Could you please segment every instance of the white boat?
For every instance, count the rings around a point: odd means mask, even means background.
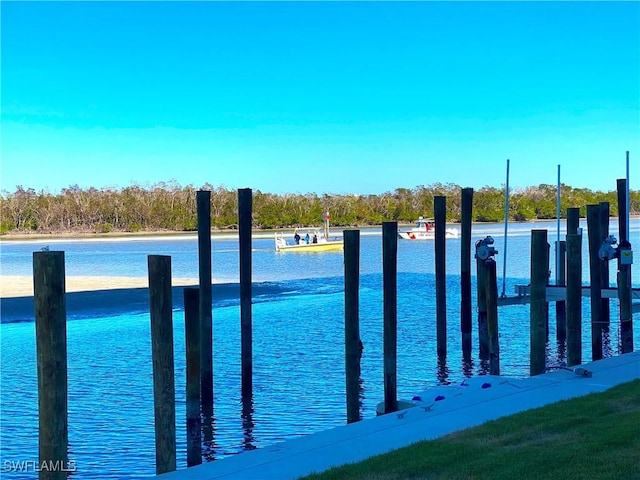
[[[275,246],[276,252],[339,252],[343,251],[343,240],[336,236],[331,237],[329,230],[329,215],[327,211],[324,220],[324,228],[322,233],[316,228],[306,229],[295,229],[290,240],[286,239],[283,233],[275,233]]]
[[[426,219],[421,216],[416,222],[416,226],[406,230],[398,230],[398,237],[407,240],[431,240],[435,238],[435,220],[431,218]],[[459,238],[459,230],[455,228],[446,228],[445,233],[445,238]]]

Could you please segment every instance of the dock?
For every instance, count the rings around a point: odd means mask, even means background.
[[[526,304],[530,303],[530,285],[515,285],[515,291],[516,295],[512,296],[498,297],[497,301],[499,306]],[[550,285],[546,287],[546,302],[565,301],[567,286],[560,286]],[[631,288],[632,312],[636,313],[640,312],[640,288]],[[618,299],[618,288],[606,287],[600,290],[601,294],[601,298]],[[580,294],[584,297],[591,297],[591,288],[588,286],[583,286]]]
[[[388,414],[228,457],[212,462],[160,475],[155,478],[163,480],[292,480],[316,472],[321,472],[333,467],[361,461],[373,456],[404,447],[418,441],[436,439],[451,433],[480,425],[488,421],[569,399],[604,391],[617,385],[640,379],[640,352],[633,352],[580,365],[591,373],[590,377],[562,369],[523,379],[495,376],[478,376],[464,381],[465,386],[435,387],[431,393],[451,392],[442,400],[435,402],[428,396],[430,391],[420,393],[421,402],[412,407]]]

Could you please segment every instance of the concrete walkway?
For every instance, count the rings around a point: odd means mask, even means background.
[[[209,463],[158,476],[162,480],[178,479],[219,480],[280,480],[295,479],[313,472],[320,472],[332,467],[360,461],[372,456],[400,448],[421,440],[430,440],[498,418],[564,400],[606,390],[614,386],[640,378],[640,351],[582,365],[593,374],[589,378],[567,370],[556,370],[549,373],[525,379],[491,376],[474,377],[457,386],[439,387],[418,394],[413,407],[397,412],[246,452]],[[440,395],[445,398],[436,401]]]

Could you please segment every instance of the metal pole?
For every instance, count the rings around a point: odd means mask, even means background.
[[[507,159],[506,184],[505,203],[504,224],[504,246],[503,269],[503,281],[501,297],[506,297],[506,272],[507,250],[507,240],[508,222],[509,200],[509,166],[511,160]]]
[[[555,273],[556,285],[559,285],[560,277],[560,228],[561,206],[561,192],[560,173],[561,167],[559,164],[557,167],[557,202],[556,208],[557,226],[557,230],[555,250]]]

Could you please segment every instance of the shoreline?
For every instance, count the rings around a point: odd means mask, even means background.
[[[147,240],[158,238],[181,237],[185,239],[189,239],[198,235],[198,231],[167,231],[159,230],[155,231],[127,232],[123,231],[103,233],[95,232],[65,232],[43,233],[6,233],[0,235],[0,243],[7,242],[35,241],[40,240],[59,241],[80,240],[84,241],[91,240]],[[272,228],[270,229],[252,229],[252,237],[257,238],[272,238],[275,233],[285,233],[293,232],[295,228],[310,228],[309,226],[303,227],[293,227]],[[211,239],[222,238],[238,238],[238,229],[211,229]],[[377,225],[365,225],[331,226],[332,230],[339,231],[350,229],[359,229],[364,230],[382,228],[382,224]],[[557,219],[536,219],[523,221],[509,221],[509,224],[542,223],[555,221]],[[505,223],[499,220],[498,222],[472,222],[473,225],[500,225]],[[413,222],[398,222],[398,227],[413,226]],[[447,222],[447,225],[460,226],[460,222]],[[640,219],[640,215],[631,215],[631,220]],[[619,217],[610,217],[610,221],[615,221]]]
[[[65,287],[66,293],[89,292],[122,289],[137,289],[139,288],[148,289],[148,277],[116,277],[94,276],[67,276],[65,279]],[[21,297],[33,297],[34,293],[33,284],[33,277],[24,275],[0,275],[0,298],[5,299]],[[172,278],[172,286],[182,287],[185,286],[197,286],[200,281],[196,278]]]

